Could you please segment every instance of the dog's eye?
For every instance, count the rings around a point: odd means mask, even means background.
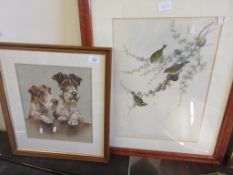
[[[44,92],[40,91],[38,93],[39,97],[40,96],[44,95]]]

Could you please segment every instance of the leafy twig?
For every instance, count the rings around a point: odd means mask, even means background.
[[[138,67],[131,70],[125,71],[121,71],[124,73],[128,74],[132,74],[136,72],[139,72],[145,69],[151,65],[149,64],[151,63],[147,62],[145,63],[142,65],[141,65]]]
[[[133,58],[139,61],[144,62],[148,62],[149,59],[141,56],[137,56],[131,52],[124,46],[123,48],[125,53],[127,54],[125,55],[128,55]]]
[[[203,27],[203,29],[199,32],[198,37],[200,37],[203,33],[204,32],[211,26],[215,23],[213,22],[211,22],[211,23]],[[204,35],[206,36],[206,32]]]

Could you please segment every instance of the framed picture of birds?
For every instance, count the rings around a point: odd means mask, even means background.
[[[232,94],[229,98],[230,104],[226,105],[227,97],[231,94],[230,85],[222,84],[218,82],[221,69],[227,72],[221,77],[221,81],[229,80],[231,70],[229,66],[225,69],[223,62],[233,63],[232,58],[228,56],[220,58],[219,54],[224,52],[219,46],[222,35],[221,34],[224,25],[219,23],[219,17],[175,17],[173,18],[120,18],[112,19],[113,37],[113,60],[114,78],[113,89],[110,144],[112,153],[145,156],[202,162],[218,163],[222,161],[222,157],[220,155],[224,154],[229,137],[226,133],[232,130],[232,123],[228,123],[233,117],[228,111],[232,111],[232,107],[228,106],[233,102]],[[222,93],[223,88],[225,94]]]

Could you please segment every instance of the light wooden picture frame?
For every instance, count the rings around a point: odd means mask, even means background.
[[[0,43],[1,71],[1,82],[0,86],[1,98],[1,103],[10,142],[13,154],[21,155],[51,157],[67,159],[75,159],[87,161],[103,162],[107,162],[109,157],[109,112],[110,98],[111,62],[111,48],[86,48],[71,46],[24,44]]]

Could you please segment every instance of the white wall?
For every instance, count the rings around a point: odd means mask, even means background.
[[[54,44],[67,44],[80,45],[80,35],[79,24],[78,11],[77,0],[19,0],[0,0],[0,31],[3,35],[0,39],[0,41],[15,42],[45,43]]]
[[[0,0],[0,42],[32,43],[54,44],[69,45],[81,45],[78,11],[77,0]],[[2,109],[0,109],[0,129],[5,129],[2,114]]]

